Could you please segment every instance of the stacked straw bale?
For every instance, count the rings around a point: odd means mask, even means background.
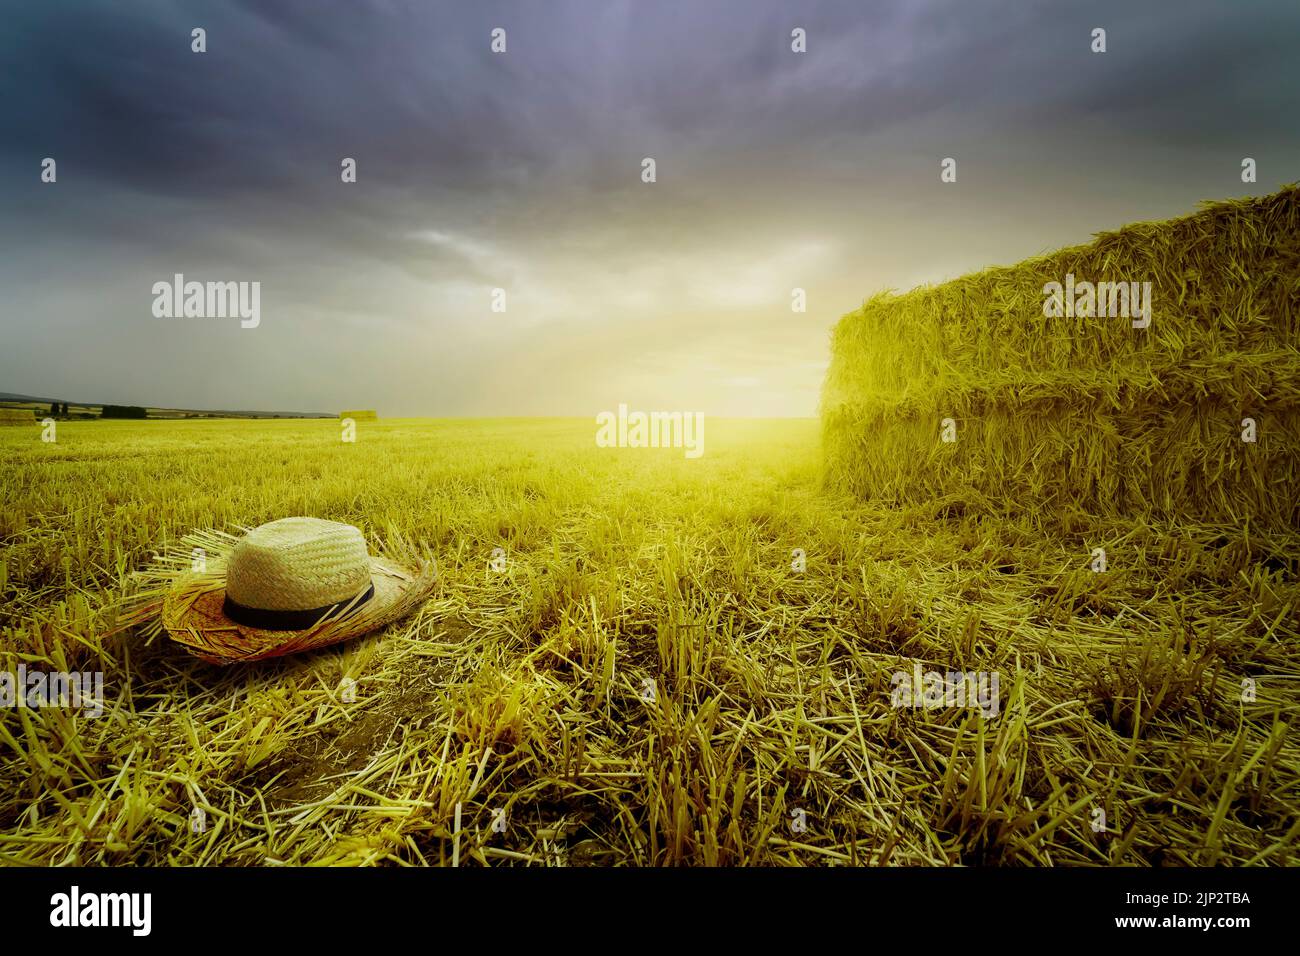
[[[899,295],[879,294],[837,323],[822,401],[823,440],[830,483],[859,495],[894,502],[942,500],[982,512],[1031,513],[1047,520],[1079,511],[1283,529],[1300,525],[1300,188],[1292,186],[1265,198],[1213,203],[1182,219],[1133,224],[1083,245]],[[1068,273],[1078,281],[1152,282],[1151,326],[1135,329],[1129,318],[1044,317],[1044,286],[1065,281]],[[954,419],[957,441],[941,441],[941,421]],[[1244,418],[1256,420],[1256,442],[1242,441]]]

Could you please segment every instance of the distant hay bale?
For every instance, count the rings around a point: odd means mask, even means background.
[[[0,425],[26,425],[33,424],[36,420],[35,414],[32,409],[12,408],[0,408]]]
[[[1300,523],[1300,189],[1291,185],[1268,198],[1213,203],[1184,218],[1131,225],[1079,246],[903,294],[879,294],[837,323],[821,409],[828,479],[833,485],[861,496],[897,502],[945,499],[972,510],[1033,513],[1048,519],[1079,511],[1110,516],[1138,515],[1288,529]],[[1045,284],[1066,282],[1067,273],[1078,282],[1151,282],[1151,326],[1135,329],[1128,317],[1044,317]],[[952,419],[957,441],[942,441],[943,419]],[[1247,418],[1255,422],[1255,442],[1242,441]]]
[[[378,417],[375,410],[355,410],[353,411],[345,411],[339,413],[339,419],[367,420],[374,420]]]

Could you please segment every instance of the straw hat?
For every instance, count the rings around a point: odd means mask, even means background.
[[[289,517],[263,524],[238,537],[212,531],[189,535],[152,573],[157,586],[142,593],[143,606],[134,617],[157,617],[162,629],[197,656],[214,663],[261,660],[321,647],[374,631],[407,616],[427,598],[436,579],[432,562],[401,546],[397,555],[371,556],[361,531],[350,525],[309,517]]]

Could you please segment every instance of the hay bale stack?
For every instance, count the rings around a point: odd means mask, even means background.
[[[34,424],[36,417],[32,409],[0,407],[0,425],[27,425]]]
[[[824,446],[830,483],[862,496],[897,502],[941,499],[984,511],[1059,517],[1081,510],[1100,515],[1138,515],[1286,529],[1300,523],[1300,191],[1293,185],[1270,197],[1210,204],[1184,219],[1130,225],[1093,242],[900,295],[879,294],[837,323],[822,401]],[[1075,281],[1151,282],[1151,326],[1136,329],[1129,318],[1044,317],[1045,285]],[[1244,418],[1256,420],[1257,442],[1242,441]],[[956,442],[941,441],[941,420],[955,421]]]

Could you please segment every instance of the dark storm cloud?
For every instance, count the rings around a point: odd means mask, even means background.
[[[355,405],[316,376],[285,370],[281,350],[309,336],[312,360],[405,411],[502,411],[472,385],[540,353],[582,364],[569,343],[598,317],[605,350],[645,350],[658,336],[683,348],[715,348],[744,314],[755,336],[732,351],[758,363],[765,348],[776,366],[791,349],[787,291],[795,283],[815,289],[820,324],[808,323],[801,363],[823,354],[825,324],[869,292],[1028,254],[1131,219],[1182,212],[1204,198],[1241,192],[1233,157],[1259,154],[1267,187],[1295,177],[1300,6],[1290,2],[838,2],[305,2],[158,3],[32,3],[11,10],[0,47],[7,87],[0,123],[0,206],[13,253],[0,268],[15,333],[0,366],[0,389],[49,383],[129,401],[118,369],[135,365],[157,378],[144,400],[225,404],[220,384],[168,378],[166,363],[202,333],[150,327],[138,290],[175,269],[261,277],[279,317],[255,338],[203,339],[211,354],[245,365],[243,404]],[[557,392],[553,374],[517,410],[584,411],[582,400]],[[484,289],[501,284],[517,295],[510,318],[483,317]],[[937,159],[960,156],[965,193],[937,188]],[[61,181],[51,190],[36,179],[41,157],[57,157]],[[642,156],[657,157],[660,181],[649,192],[637,179]],[[1087,50],[1091,27],[1107,27],[1109,52],[1097,57]],[[487,36],[497,25],[508,29],[509,54],[493,56]],[[339,160],[356,157],[361,181],[341,187]],[[808,29],[809,54],[790,54],[790,29]],[[190,53],[190,29],[205,27],[209,53]],[[103,361],[69,361],[67,353],[90,342]]]
[[[1118,20],[1100,5],[996,3],[884,4],[685,3],[621,4],[312,3],[251,1],[232,4],[33,3],[12,13],[7,43],[8,74],[23,90],[5,108],[5,159],[28,161],[32,144],[71,154],[94,151],[93,174],[135,189],[192,196],[257,193],[309,197],[336,177],[324,158],[351,147],[384,182],[425,192],[528,180],[581,154],[573,180],[590,183],[588,165],[622,147],[680,137],[687,147],[766,146],[842,133],[867,134],[934,111],[969,112],[969,122],[1017,103],[1053,108],[1125,109],[1130,104],[1184,102],[1160,116],[1172,125],[1231,104],[1235,115],[1280,93],[1296,104],[1294,44],[1300,21],[1295,5],[1185,3],[1146,5]],[[1109,21],[1113,35],[1105,71],[1087,62],[1086,29]],[[788,54],[788,24],[808,27],[816,55],[794,60]],[[499,22],[515,35],[510,56],[493,58],[486,48],[486,31]],[[1260,64],[1286,65],[1291,82],[1280,89],[1257,88]],[[208,29],[210,52],[198,58],[188,51],[188,32],[196,24]],[[1072,30],[1050,28],[1073,19]]]
[[[85,174],[132,191],[197,199],[253,198],[279,206],[316,202],[337,180],[337,157],[358,154],[365,175],[396,207],[470,188],[503,198],[523,193],[543,177],[598,193],[625,183],[627,155],[657,151],[682,163],[703,152],[734,162],[736,154],[888,132],[897,124],[936,114],[945,126],[975,125],[1016,109],[1068,122],[1076,111],[1113,111],[1116,123],[1139,121],[1147,135],[1207,128],[1203,117],[1227,114],[1239,123],[1278,117],[1262,105],[1275,97],[1297,106],[1294,48],[1300,25],[1296,5],[1190,3],[1111,6],[1123,20],[1097,5],[997,3],[890,4],[686,3],[321,3],[250,0],[233,4],[32,3],[14,13],[7,42],[8,74],[22,85],[5,110],[3,146],[6,166],[31,165],[31,147],[84,159]],[[1086,29],[1109,21],[1112,35],[1104,71],[1088,61]],[[486,32],[497,23],[511,30],[514,45],[507,58],[490,55]],[[788,26],[808,27],[816,56],[788,55]],[[209,30],[209,54],[191,55],[187,35],[196,24]],[[343,216],[362,216],[373,204],[358,203]]]

